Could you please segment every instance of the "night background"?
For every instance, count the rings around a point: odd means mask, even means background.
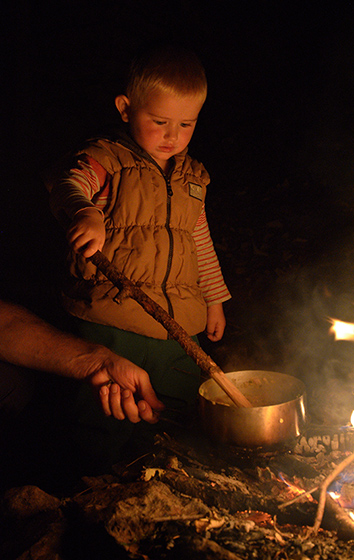
[[[119,121],[113,98],[121,92],[124,73],[133,55],[150,42],[173,40],[195,49],[207,69],[209,92],[189,152],[204,163],[212,178],[207,200],[207,212],[214,243],[233,299],[225,305],[228,325],[223,342],[205,347],[225,370],[254,368],[278,370],[303,377],[309,385],[338,376],[351,389],[353,351],[350,344],[334,345],[328,334],[328,315],[354,322],[353,298],[354,122],[354,10],[351,2],[280,2],[252,1],[207,3],[190,0],[167,2],[50,2],[42,6],[22,0],[3,8],[2,20],[3,84],[3,179],[1,191],[1,296],[21,303],[63,328],[66,320],[61,316],[57,291],[65,242],[61,230],[49,213],[47,194],[40,176],[47,167],[82,140]]]

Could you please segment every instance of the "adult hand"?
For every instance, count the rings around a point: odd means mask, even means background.
[[[67,232],[67,239],[72,249],[76,252],[80,252],[84,257],[89,258],[99,250],[101,250],[104,244],[106,234],[104,220],[103,216],[99,210],[93,207],[88,207],[78,212],[75,216]]]
[[[89,381],[100,399],[104,413],[122,419],[126,417],[134,423],[143,420],[152,423],[158,422],[158,414],[165,406],[158,400],[150,382],[148,373],[128,360],[114,353],[105,347],[60,331],[23,307],[0,300],[0,359],[19,366],[75,379]]]
[[[142,420],[152,424],[157,422],[159,418],[159,412],[164,409],[163,403],[157,398],[150,381],[149,376],[146,371],[124,358],[112,353],[111,357],[104,362],[101,368],[90,376],[89,380],[92,386],[99,395],[102,407],[104,412],[107,416],[111,415],[120,420],[127,418],[134,423],[140,422]]]

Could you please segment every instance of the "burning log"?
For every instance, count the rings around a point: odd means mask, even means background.
[[[322,484],[320,492],[318,508],[313,529],[314,532],[317,533],[321,525],[325,507],[327,494],[327,490],[329,486],[337,477],[354,459],[354,453],[344,459],[325,480]],[[354,523],[351,521],[352,531],[354,533]]]
[[[340,539],[347,540],[352,540],[354,535],[354,525],[353,521],[338,503],[326,492],[324,495],[325,506],[318,506],[315,520],[316,528],[312,527],[307,532],[307,536],[317,533],[323,518],[326,529],[336,530]],[[282,510],[299,501],[303,501],[306,497],[313,496],[319,501],[320,495],[319,486],[316,486],[308,491],[300,492],[296,497],[278,506],[280,510]]]
[[[354,540],[354,522],[344,509],[338,504],[336,500],[332,499],[330,495],[326,492],[325,497],[325,506],[322,519],[320,520],[321,512],[317,511],[315,520],[316,528],[315,526],[310,530],[309,534],[316,534],[319,529],[319,524],[326,527],[326,529],[336,531],[339,538],[345,541]],[[313,495],[319,499],[321,494],[317,491]]]
[[[252,407],[252,405],[248,400],[226,376],[213,360],[200,348],[180,325],[159,305],[148,296],[135,284],[131,281],[122,273],[98,250],[89,260],[117,287],[121,290],[121,297],[130,297],[142,306],[144,310],[162,324],[169,333],[172,338],[178,342],[189,356],[193,358],[199,367],[206,373],[212,377],[231,399],[236,406],[247,407]]]

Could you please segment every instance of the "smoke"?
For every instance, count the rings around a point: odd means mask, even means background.
[[[295,376],[303,381],[306,387],[310,415],[314,422],[344,425],[349,421],[351,412],[354,408],[354,342],[335,340],[334,335],[329,332],[331,326],[330,317],[354,323],[354,242],[351,235],[343,234],[343,230],[307,258],[307,262],[297,266],[278,276],[264,272],[242,289],[239,285],[232,301],[225,305],[227,328],[223,342],[216,348],[216,360],[224,371],[238,371],[247,369],[277,371]]]

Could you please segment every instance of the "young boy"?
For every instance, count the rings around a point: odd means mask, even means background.
[[[148,371],[155,390],[167,407],[177,408],[195,403],[200,380],[200,370],[175,340],[169,340],[167,331],[132,299],[117,300],[118,290],[86,259],[99,250],[146,293],[166,310],[192,337],[205,330],[210,340],[217,341],[223,336],[225,321],[222,304],[231,297],[225,284],[210,236],[204,206],[208,174],[202,165],[186,153],[207,93],[207,84],[203,67],[195,55],[183,49],[171,47],[155,51],[142,57],[132,65],[125,94],[117,96],[115,103],[123,122],[123,130],[112,139],[102,138],[91,141],[77,154],[70,169],[50,187],[52,209],[60,220],[63,216],[68,224],[67,237],[70,247],[70,274],[63,296],[66,309],[76,317],[80,334],[90,339],[105,345]],[[93,419],[83,412],[82,424],[93,426]],[[108,432],[122,431],[115,426],[109,425]],[[96,415],[95,422],[103,426],[103,420]],[[127,437],[130,430],[124,427]]]

